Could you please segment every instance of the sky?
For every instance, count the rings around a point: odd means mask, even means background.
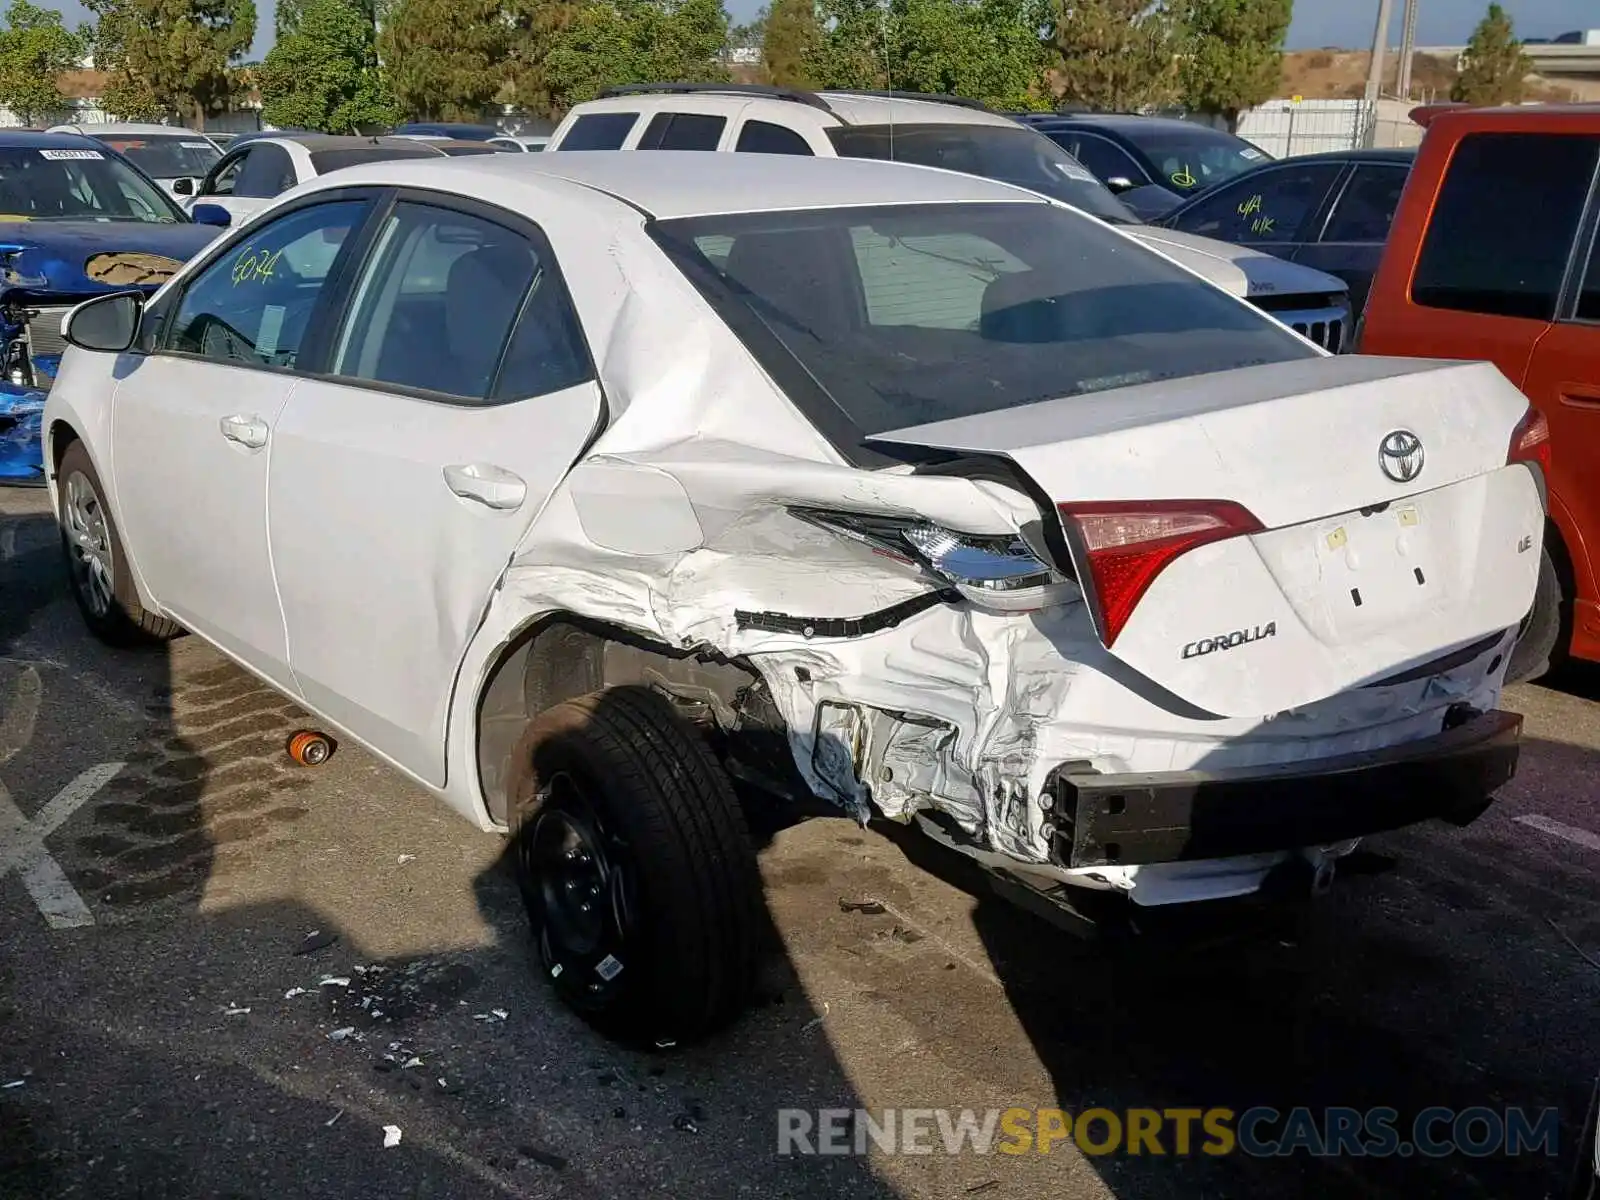
[[[1359,48],[1371,45],[1378,0],[1298,0],[1288,40],[1290,49],[1326,47]],[[1521,36],[1548,37],[1579,28],[1600,28],[1600,17],[1593,0],[1501,0]],[[1487,0],[1420,0],[1417,45],[1462,45],[1487,7]],[[251,57],[260,58],[272,45],[272,13],[275,0],[258,0],[258,33]],[[749,20],[764,0],[724,0],[735,21]],[[53,5],[64,13],[70,26],[81,22],[88,16],[80,4],[67,0]],[[1398,45],[1404,0],[1395,0],[1390,43]]]

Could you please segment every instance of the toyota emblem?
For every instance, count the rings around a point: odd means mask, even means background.
[[[1424,452],[1420,439],[1412,431],[1401,429],[1388,433],[1380,442],[1380,465],[1386,477],[1397,483],[1407,483],[1416,479],[1421,473],[1424,463]]]

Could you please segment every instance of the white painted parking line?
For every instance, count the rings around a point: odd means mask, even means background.
[[[21,881],[50,927],[60,929],[85,926],[95,923],[87,906],[44,844],[44,839],[92,797],[122,769],[123,762],[98,764],[80,774],[43,806],[31,821],[21,813],[4,786],[0,784],[0,878],[15,868],[19,870]]]
[[[1550,835],[1594,851],[1600,851],[1600,835],[1585,829],[1569,825],[1539,814],[1530,814],[1513,818],[1516,822],[1535,828]]]

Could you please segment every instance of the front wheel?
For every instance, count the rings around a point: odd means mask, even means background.
[[[531,923],[543,972],[563,1001],[601,1031],[624,1040],[657,1046],[697,1040],[734,1017],[745,1006],[754,975],[761,924],[761,886],[753,849],[730,782],[698,736],[679,719],[665,699],[645,688],[620,687],[566,702],[543,713],[529,726],[514,755],[512,861]]]
[[[58,473],[59,523],[70,591],[90,631],[103,641],[115,645],[167,640],[182,632],[182,627],[142,608],[115,521],[105,500],[105,490],[82,442],[74,440],[63,453]]]

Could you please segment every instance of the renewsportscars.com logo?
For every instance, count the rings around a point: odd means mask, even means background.
[[[1424,1157],[1558,1154],[1559,1110],[1426,1107],[1406,1123],[1394,1108],[1251,1108],[1240,1112],[1222,1107],[1114,1110],[1094,1107],[1075,1114],[1059,1109],[1010,1108],[979,1111],[924,1108],[778,1110],[778,1155],[947,1154],[1043,1154],[1069,1146],[1089,1155],[1211,1156]]]

